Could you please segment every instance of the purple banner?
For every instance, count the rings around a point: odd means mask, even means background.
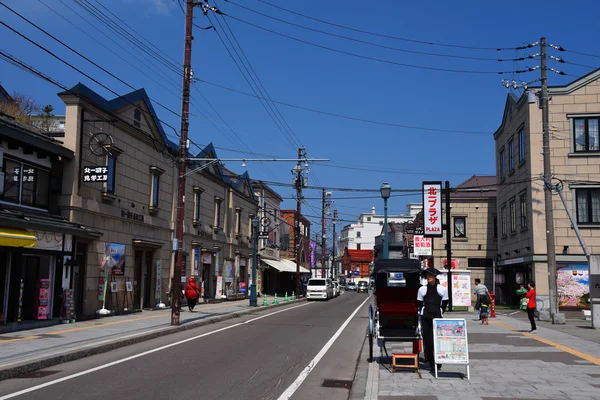
[[[315,268],[316,267],[315,258],[316,243],[314,241],[310,241],[310,264],[311,268]]]

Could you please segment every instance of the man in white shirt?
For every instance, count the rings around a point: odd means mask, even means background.
[[[445,287],[437,283],[437,277],[440,273],[436,268],[429,268],[424,271],[427,281],[427,285],[420,287],[418,293],[417,298],[417,302],[421,319],[421,324],[425,357],[425,361],[429,363],[432,369],[434,369],[433,338],[433,319],[442,317],[446,309],[448,302],[448,293]],[[438,370],[442,366],[438,364]]]

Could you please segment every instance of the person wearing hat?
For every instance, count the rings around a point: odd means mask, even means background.
[[[446,309],[448,302],[448,293],[446,288],[439,283],[436,276],[441,273],[436,269],[431,267],[424,270],[423,272],[427,280],[427,284],[419,288],[417,296],[417,303],[421,320],[421,325],[425,357],[425,361],[429,363],[432,369],[434,369],[433,338],[433,319],[442,317]],[[438,369],[442,367],[438,364]]]

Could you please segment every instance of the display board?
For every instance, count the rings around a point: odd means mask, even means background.
[[[465,319],[453,318],[437,318],[433,320],[434,346],[434,358],[436,366],[436,379],[437,377],[437,364],[450,364],[465,365],[467,368],[467,377],[469,380],[469,362],[468,343],[467,324]]]

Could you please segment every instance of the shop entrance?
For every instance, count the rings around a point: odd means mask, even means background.
[[[153,251],[144,251],[144,267],[144,289],[143,302],[144,308],[154,308],[153,293],[152,289],[153,287],[152,283],[153,279]]]
[[[153,267],[152,269],[154,251],[146,250],[135,250],[134,257],[134,268],[133,291],[133,309],[140,309],[142,304],[144,308],[153,308],[152,284],[153,280]]]
[[[82,318],[83,314],[85,299],[85,294],[86,288],[85,284],[87,267],[87,243],[78,243],[76,247],[76,263],[73,269],[73,289],[75,310],[76,318]]]
[[[8,285],[8,297],[7,323],[32,320],[36,319],[37,313],[37,286],[39,279],[50,279],[50,267],[51,263],[50,256],[24,255],[17,253],[12,253],[11,260],[11,270]],[[18,306],[21,300],[21,307]]]

